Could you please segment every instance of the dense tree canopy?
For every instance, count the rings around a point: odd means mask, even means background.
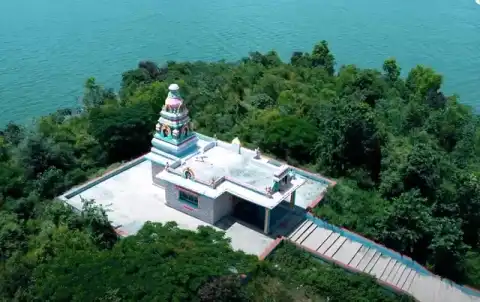
[[[196,233],[179,230],[174,226],[148,225],[138,235],[118,242],[104,210],[87,200],[80,216],[52,199],[68,188],[86,180],[109,165],[133,158],[149,151],[151,135],[170,83],[179,83],[197,131],[227,140],[237,136],[246,144],[296,165],[301,165],[340,180],[313,212],[332,223],[349,228],[410,256],[442,276],[480,287],[480,116],[460,103],[457,96],[445,96],[441,90],[442,76],[427,66],[417,66],[401,77],[401,69],[393,57],[385,60],[382,70],[362,69],[353,65],[337,66],[326,42],[322,40],[310,52],[294,52],[288,64],[283,62],[274,50],[264,54],[255,52],[235,63],[169,62],[162,66],[146,61],[121,76],[121,89],[117,92],[103,87],[92,78],[86,81],[82,108],[63,109],[41,118],[31,128],[9,123],[0,133],[0,301],[81,300],[117,301],[126,300],[183,300],[218,301],[220,291],[232,301],[273,297],[271,301],[321,301],[327,298],[344,301],[374,286],[347,280],[338,272],[328,276],[345,285],[344,293],[337,293],[332,281],[320,280],[321,268],[311,269],[303,262],[301,269],[285,272],[263,267],[245,288],[237,274],[245,273],[257,264],[251,257],[230,250],[223,236],[205,228]],[[370,301],[389,301],[374,289]],[[106,282],[97,284],[93,276],[101,276]],[[159,291],[158,283],[165,284],[165,290]]]

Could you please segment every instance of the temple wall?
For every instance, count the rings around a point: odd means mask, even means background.
[[[214,221],[215,223],[222,218],[227,215],[231,214],[233,211],[233,200],[231,195],[227,193],[224,193],[215,200],[214,210],[215,208],[214,217]]]
[[[170,183],[166,183],[165,190],[166,198],[166,202],[170,207],[199,219],[208,223],[214,224],[214,208],[215,200],[209,198],[201,195],[196,194],[193,192],[188,192],[189,194],[198,196],[198,206],[194,206],[187,202],[185,202],[179,199],[179,189],[175,185]]]
[[[164,166],[156,163],[155,162],[151,162],[151,170],[152,182],[162,187],[166,186],[164,185],[166,184],[159,180],[155,177],[156,175],[164,170]]]

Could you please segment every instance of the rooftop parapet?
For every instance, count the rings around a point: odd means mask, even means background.
[[[274,177],[276,178],[276,181],[278,181],[282,179],[282,178],[286,176],[291,169],[291,167],[289,165],[283,164],[279,169],[278,171],[274,173]]]
[[[231,177],[227,176],[223,176],[217,179],[213,178],[209,181],[207,181],[195,178],[195,174],[190,168],[186,167],[180,171],[176,168],[186,165],[181,160],[177,160],[177,161],[169,165],[165,166],[165,170],[171,173],[187,179],[194,182],[207,186],[213,189],[217,189],[222,183],[227,181],[235,184],[249,190],[253,191],[266,197],[271,198],[274,192],[267,190],[269,189],[262,190],[243,182]]]
[[[166,171],[193,182],[207,187],[214,190],[220,190],[224,188],[223,184],[227,182],[270,199],[279,194],[282,195],[297,183],[294,177],[286,177],[292,173],[291,167],[285,164],[279,167],[268,163],[268,161],[262,157],[258,149],[254,151],[247,149],[238,154],[238,148],[231,148],[231,146],[239,146],[239,142],[237,138],[230,144],[214,140],[205,145],[200,151],[187,158],[175,162],[166,167]]]

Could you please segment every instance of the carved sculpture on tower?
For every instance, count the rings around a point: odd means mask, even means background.
[[[152,141],[152,151],[158,153],[158,151],[163,152],[177,156],[181,156],[195,148],[198,139],[193,131],[191,131],[191,123],[188,114],[188,110],[185,105],[180,93],[180,87],[176,84],[171,84],[168,88],[169,90],[168,95],[162,108],[158,122],[155,128],[156,132]]]

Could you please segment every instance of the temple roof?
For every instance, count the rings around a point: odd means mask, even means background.
[[[178,106],[182,105],[183,101],[179,92],[179,88],[178,84],[172,84],[168,86],[169,91],[168,95],[165,101],[165,105],[171,106],[174,107],[180,107]]]
[[[287,185],[278,191],[268,193],[267,188],[271,189],[275,182],[280,181],[292,168],[287,165],[277,166],[269,163],[268,159],[258,156],[255,151],[242,148],[240,153],[238,144],[231,144],[215,140],[209,143],[194,154],[174,163],[170,163],[168,168],[156,175],[157,178],[167,181],[211,198],[216,198],[226,192],[242,198],[266,208],[273,208],[306,182],[302,179],[291,179]],[[186,177],[187,171],[191,177]]]

